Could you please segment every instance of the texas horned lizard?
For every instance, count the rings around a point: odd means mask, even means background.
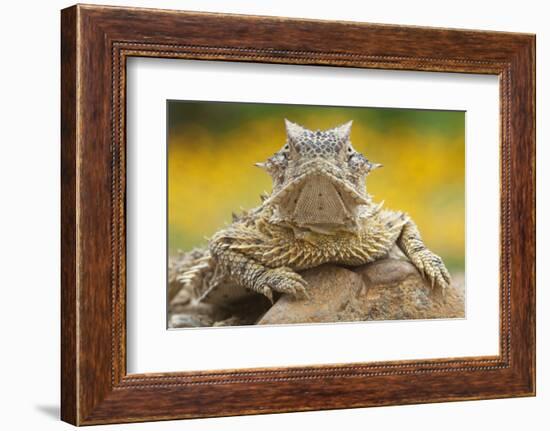
[[[297,296],[307,296],[307,285],[298,272],[327,263],[357,266],[386,257],[392,248],[398,247],[434,288],[444,289],[450,284],[450,276],[441,258],[426,248],[415,224],[406,213],[383,208],[382,204],[375,204],[366,190],[366,176],[381,165],[373,163],[353,148],[350,138],[351,122],[328,130],[309,130],[285,119],[287,136],[286,144],[265,162],[256,164],[272,175],[273,189],[270,195],[264,197],[260,206],[234,218],[232,224],[218,231],[210,240],[207,248],[195,252],[195,256],[178,278],[182,286],[192,297],[194,303],[207,302],[216,292],[236,286],[265,295],[272,300],[274,293],[285,293]]]

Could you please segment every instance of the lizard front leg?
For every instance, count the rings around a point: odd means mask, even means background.
[[[213,238],[210,244],[210,250],[221,270],[234,282],[249,289],[264,295],[273,301],[273,292],[287,293],[296,296],[307,296],[305,280],[297,273],[290,268],[285,266],[274,268],[267,267],[252,256],[265,246],[258,237],[242,234],[243,232],[227,232],[222,231]]]
[[[441,258],[429,250],[424,244],[422,240],[418,229],[415,223],[410,218],[403,227],[397,242],[398,247],[403,251],[424,277],[430,281],[432,286],[441,289],[447,288],[451,281],[450,275]]]

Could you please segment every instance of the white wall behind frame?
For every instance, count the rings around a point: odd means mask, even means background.
[[[129,373],[274,366],[488,355],[498,355],[498,225],[493,222],[498,219],[499,174],[498,169],[498,80],[497,76],[366,70],[343,68],[317,67],[139,58],[128,59],[128,213],[127,217],[128,331],[128,369]],[[281,103],[346,106],[362,106],[466,110],[466,139],[467,251],[466,255],[467,319],[257,327],[184,329],[167,331],[165,326],[166,228],[166,99]]]

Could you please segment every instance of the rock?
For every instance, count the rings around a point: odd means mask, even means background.
[[[357,303],[350,304],[350,317],[356,316],[363,316],[364,320],[399,320],[445,318],[461,318],[465,317],[463,280],[461,276],[454,277],[452,285],[444,292],[433,290],[429,284],[409,261],[392,259],[384,259],[355,269],[355,272],[361,275],[366,287],[366,295]]]
[[[352,269],[352,270],[361,276],[367,287],[385,287],[394,285],[400,283],[410,277],[416,278],[420,276],[417,270],[409,261],[393,259],[384,259]]]
[[[184,328],[203,327],[211,326],[215,323],[206,316],[204,316],[186,313],[180,314],[172,314],[169,319],[168,323],[168,327],[172,329],[180,328]]]
[[[295,298],[289,295],[283,295],[257,323],[262,325],[273,324],[312,323],[331,322],[345,320],[346,316],[341,313],[351,301],[363,291],[365,287],[360,275],[344,268],[331,265],[326,265],[306,271],[301,274],[307,282],[309,299]]]
[[[274,324],[365,321],[372,320],[392,320],[446,318],[464,318],[464,297],[463,280],[459,275],[450,288],[443,294],[433,291],[410,262],[396,259],[384,259],[361,267],[347,269],[332,265],[323,266],[306,271],[302,274],[308,283],[309,299],[296,299],[284,294],[257,323],[260,324]]]
[[[188,300],[180,302],[177,301],[184,291],[180,291],[170,304],[168,311],[169,316],[168,325],[169,328],[205,327],[216,326],[238,326],[255,324],[260,317],[272,306],[271,302],[263,295],[257,294],[247,296],[239,301],[227,304],[223,307],[217,303],[213,304],[205,302],[197,303]]]
[[[183,306],[189,303],[191,299],[191,295],[190,292],[184,289],[180,289],[175,295],[169,302],[169,306],[171,309],[176,308],[180,306]]]
[[[169,311],[168,328],[178,328],[197,327],[212,326],[217,321],[227,318],[227,313],[223,310],[212,306],[208,304],[179,304],[173,305],[171,304]]]
[[[177,274],[185,270],[200,255],[199,251],[180,255],[169,260],[168,323],[169,328],[224,326],[237,326],[257,324],[327,323],[338,322],[448,318],[461,318],[465,316],[464,285],[463,274],[453,274],[453,285],[443,293],[432,290],[415,268],[398,250],[387,258],[359,267],[342,267],[335,265],[326,265],[300,272],[308,283],[309,299],[295,298],[287,295],[275,296],[276,301],[273,306],[265,296],[237,287],[216,290],[199,304],[193,303],[190,292],[182,288],[177,279]]]
[[[208,303],[217,306],[226,307],[239,306],[239,304],[246,303],[251,300],[251,298],[258,296],[259,294],[236,284],[226,282],[223,286],[223,288],[216,288],[204,295],[203,300]]]

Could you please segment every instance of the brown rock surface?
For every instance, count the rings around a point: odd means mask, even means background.
[[[273,305],[262,295],[250,293],[234,301],[227,300],[228,289],[220,291],[223,300],[214,296],[207,303],[193,304],[188,291],[179,289],[175,275],[176,269],[188,263],[180,260],[169,266],[169,317],[168,326],[172,328],[264,324],[321,323],[378,320],[428,319],[437,318],[464,318],[464,283],[462,274],[453,274],[453,284],[444,292],[433,291],[410,262],[401,258],[388,258],[355,268],[346,268],[333,265],[324,265],[301,273],[308,283],[309,298],[296,298],[286,295],[278,297]]]
[[[345,268],[330,265],[327,265],[305,271],[301,274],[308,283],[308,290],[309,298],[295,298],[284,294],[267,312],[259,321],[258,324],[318,323],[340,321],[342,312],[348,304],[364,290],[364,286],[361,276]]]
[[[366,287],[366,295],[362,297],[359,303],[350,304],[350,318],[357,316],[362,316],[364,320],[394,320],[417,319],[450,318],[464,318],[465,311],[463,277],[458,274],[453,277],[452,285],[443,292],[432,289],[428,282],[424,280],[414,266],[409,261],[393,259],[384,259],[355,269],[355,272],[361,275]]]
[[[324,266],[306,271],[302,274],[308,282],[309,299],[296,299],[283,295],[257,324],[264,324],[306,323],[381,320],[425,319],[436,318],[464,318],[464,291],[460,276],[445,293],[433,291],[410,262],[396,259],[385,259],[357,268],[347,269],[335,266]]]

